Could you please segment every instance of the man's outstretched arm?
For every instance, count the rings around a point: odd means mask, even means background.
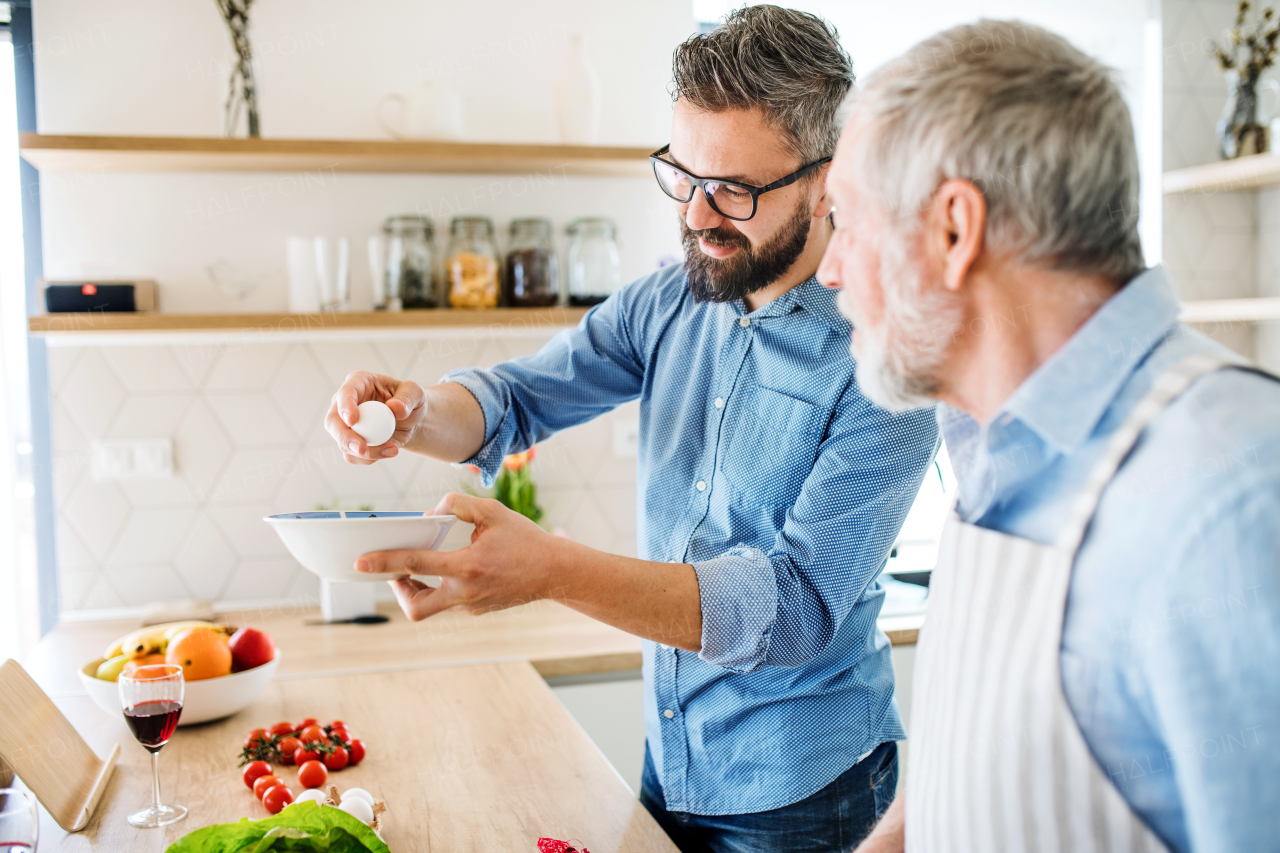
[[[451,492],[435,510],[436,514],[451,514],[475,526],[470,547],[448,552],[402,550],[367,553],[357,560],[356,570],[368,572],[402,572],[443,577],[438,589],[412,579],[391,582],[399,603],[411,620],[418,621],[452,607],[479,614],[544,599],[553,600],[634,635],[690,651],[700,651],[702,644],[702,615],[698,578],[692,565],[654,562],[605,553],[544,531],[533,522],[495,501]]]

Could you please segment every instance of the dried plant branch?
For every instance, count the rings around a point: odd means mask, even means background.
[[[1246,83],[1255,82],[1264,70],[1275,65],[1277,50],[1277,39],[1280,35],[1280,23],[1276,23],[1276,11],[1270,7],[1263,10],[1259,21],[1250,27],[1246,27],[1246,20],[1252,5],[1248,0],[1240,0],[1234,27],[1226,33],[1226,44],[1215,42],[1215,56],[1222,70],[1240,69],[1241,76]]]
[[[238,125],[242,112],[247,110],[248,136],[260,137],[259,117],[257,108],[256,85],[252,62],[253,57],[251,44],[248,36],[249,12],[254,0],[215,0],[230,32],[237,59],[231,78],[227,102],[224,108],[224,134],[230,136]]]

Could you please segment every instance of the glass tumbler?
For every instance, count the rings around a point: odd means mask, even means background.
[[[0,853],[28,853],[37,849],[39,823],[39,811],[34,797],[27,791],[14,788],[0,788]]]

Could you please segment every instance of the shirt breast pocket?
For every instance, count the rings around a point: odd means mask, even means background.
[[[776,390],[760,387],[740,405],[730,409],[725,426],[726,453],[719,469],[740,501],[749,505],[775,508],[793,505],[815,462],[827,419],[825,411],[816,405]]]

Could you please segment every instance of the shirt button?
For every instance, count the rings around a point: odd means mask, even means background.
[[[675,715],[673,711],[669,709],[663,711],[663,716],[667,719],[672,719]]]
[[[699,480],[696,484],[696,489],[700,492],[705,491],[707,487],[706,481]]]
[[[745,328],[749,327],[751,323],[751,319],[748,317],[741,317],[738,322],[741,328]]]
[[[715,398],[714,404],[715,408],[720,409],[724,408],[725,401],[721,398]]]
[[[663,644],[660,643],[659,645],[661,649],[665,650],[669,650],[670,646]]]

